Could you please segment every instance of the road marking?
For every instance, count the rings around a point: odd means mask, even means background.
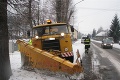
[[[105,57],[109,59],[114,66],[115,66],[119,73],[120,75],[120,70],[119,66],[120,68],[120,63],[118,59],[114,57],[106,51],[100,48],[94,44],[92,42],[93,46],[94,46],[100,50],[101,51],[100,55],[103,57]]]

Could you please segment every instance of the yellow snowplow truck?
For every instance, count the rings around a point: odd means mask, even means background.
[[[53,23],[49,22],[46,24],[38,25],[33,27],[34,31],[36,34],[36,36],[32,38],[32,44],[30,44],[22,40],[17,40],[18,45],[19,49],[20,53],[21,51],[22,66],[28,66],[34,68],[42,69],[46,69],[55,72],[64,72],[69,74],[80,73],[83,71],[83,67],[80,65],[73,63],[74,57],[72,47],[71,32],[75,30],[74,29],[65,23]]]

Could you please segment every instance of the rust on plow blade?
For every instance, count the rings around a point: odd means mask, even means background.
[[[27,65],[33,68],[43,69],[47,69],[54,72],[64,72],[70,74],[81,73],[83,71],[83,67],[80,65],[74,64],[67,60],[61,58],[57,56],[53,55],[46,51],[44,51],[40,49],[36,48],[31,45],[30,45],[27,43],[21,40],[17,40],[18,48],[19,46],[19,51],[21,52],[21,56],[24,56],[21,58],[23,61],[23,66],[26,65]]]

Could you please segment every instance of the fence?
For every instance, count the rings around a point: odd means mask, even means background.
[[[9,40],[9,53],[13,53],[13,52],[18,50],[18,48],[17,44],[15,40]]]

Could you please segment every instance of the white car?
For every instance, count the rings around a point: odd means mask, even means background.
[[[82,37],[81,39],[81,43],[84,43],[84,41],[86,38],[87,37]]]

